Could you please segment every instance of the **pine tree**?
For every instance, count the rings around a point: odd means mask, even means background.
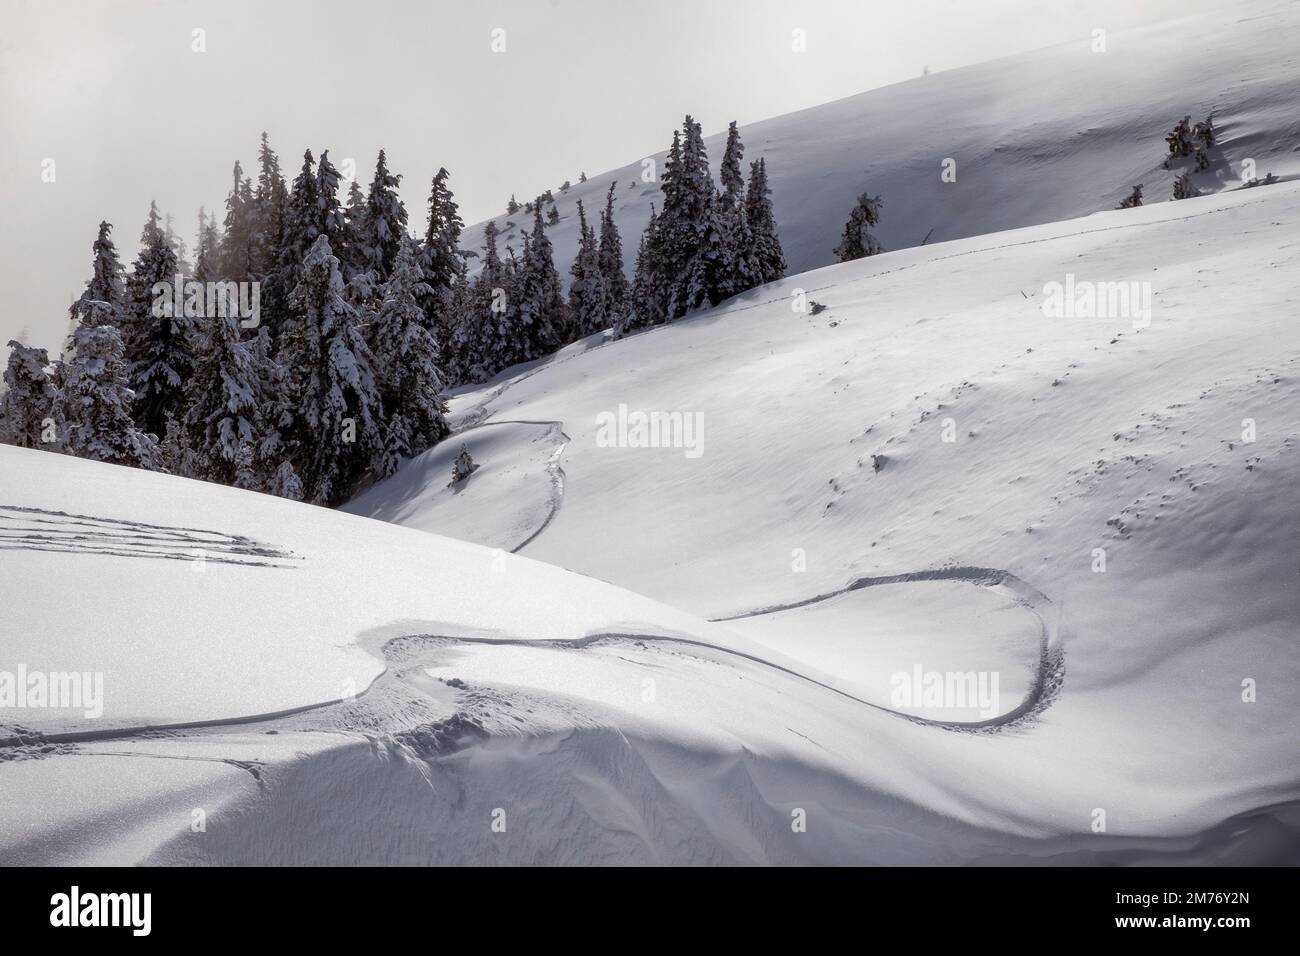
[[[93,326],[81,325],[74,334],[75,356],[66,365],[54,417],[60,426],[62,447],[71,454],[100,461],[146,468],[155,468],[158,461],[155,437],[137,428],[132,416],[132,393],[127,381],[123,344],[118,331],[109,325]]]
[[[833,251],[840,262],[850,261],[880,253],[884,249],[870,231],[870,227],[878,225],[882,204],[880,197],[872,197],[864,191],[857,199],[843,230],[840,244]]]
[[[671,320],[707,303],[715,304],[723,298],[726,283],[727,265],[723,242],[723,230],[714,205],[714,189],[700,125],[687,115],[681,136],[675,132],[661,183],[664,205],[658,221],[658,266],[665,277],[668,297],[667,314]]]
[[[316,229],[317,235],[324,235],[329,239],[334,255],[342,261],[349,258],[355,260],[351,250],[346,249],[346,216],[338,196],[341,178],[338,172],[329,159],[329,150],[323,150],[317,165],[316,176],[316,194],[317,206]]]
[[[196,450],[198,476],[228,484],[234,480],[241,450],[248,448],[250,455],[258,436],[260,383],[255,354],[249,344],[240,340],[239,318],[231,316],[208,319],[211,329],[207,350],[198,362],[185,387],[186,410],[184,420],[189,446]]]
[[[460,269],[452,284],[445,313],[447,317],[445,337],[439,340],[443,368],[449,385],[453,386],[478,380],[476,368],[481,335],[477,325],[479,320],[474,293],[475,283],[468,278],[468,271],[463,260]]]
[[[462,276],[462,301],[457,303],[450,352],[457,382],[482,382],[501,368],[513,363],[515,352],[513,336],[514,304],[510,296],[513,289],[508,272],[500,258],[497,246],[498,231],[494,221],[489,220],[484,229],[483,266],[472,284]]]
[[[627,307],[620,322],[614,330],[617,336],[662,323],[667,320],[666,303],[667,297],[661,268],[658,262],[659,237],[658,232],[658,216],[652,204],[650,217],[639,243],[633,280],[628,294]]]
[[[440,168],[433,178],[428,202],[429,219],[421,249],[420,263],[423,271],[423,281],[430,292],[420,300],[427,316],[426,327],[433,330],[445,358],[450,360],[455,320],[449,309],[452,286],[465,266],[459,247],[459,242],[463,227],[453,195],[447,184],[449,174],[445,168]]]
[[[572,278],[569,293],[569,308],[578,338],[593,334],[606,328],[606,313],[605,292],[600,266],[599,249],[594,230],[587,221],[583,204],[579,198],[577,205],[579,220],[579,248],[570,270]]]
[[[440,397],[444,386],[438,367],[438,346],[433,336],[424,326],[425,317],[418,300],[425,291],[417,250],[403,243],[394,262],[391,276],[382,291],[382,301],[374,319],[377,328],[375,356],[384,423],[382,450],[374,469],[383,477],[395,472],[403,460],[419,454],[445,437],[449,431],[445,416],[447,410]]]
[[[341,259],[344,277],[349,282],[371,268],[366,253],[368,245],[368,228],[367,217],[368,211],[365,197],[357,180],[353,178],[349,183],[347,203],[345,209],[344,247],[355,252],[355,262]]]
[[[318,217],[318,206],[317,181],[312,153],[309,148],[304,154],[302,167],[292,186],[287,203],[280,253],[280,268],[286,271],[291,286],[296,285],[298,268],[320,232]]]
[[[1216,133],[1213,123],[1213,114],[1195,124],[1191,133],[1192,138],[1195,143],[1195,168],[1197,172],[1207,170],[1210,165],[1209,150],[1214,147],[1216,140]]]
[[[551,242],[546,234],[539,203],[535,209],[533,230],[522,261],[518,284],[517,312],[511,325],[504,366],[529,361],[551,352],[567,341],[568,319],[559,276],[554,266]]]
[[[1143,206],[1142,192],[1143,184],[1138,184],[1133,187],[1132,192],[1120,203],[1117,209],[1125,209]]]
[[[101,220],[93,247],[92,275],[80,297],[70,306],[70,319],[71,327],[65,353],[71,351],[72,335],[77,327],[84,324],[94,325],[109,324],[123,333],[126,326],[126,290],[121,262],[111,236],[112,224]]]
[[[381,282],[388,279],[405,237],[408,218],[407,212],[397,192],[402,176],[389,173],[385,151],[381,149],[378,156],[374,175],[367,198],[363,234],[363,246],[356,258],[375,272]]]
[[[1183,173],[1176,178],[1173,188],[1172,199],[1179,200],[1198,196],[1201,195],[1192,182],[1189,174]]]
[[[251,262],[252,271],[258,276],[267,277],[278,269],[279,251],[283,236],[287,190],[276,153],[270,147],[267,133],[262,131],[259,148],[259,172],[256,190],[253,198],[255,230],[253,236]]]
[[[1190,125],[1190,116],[1184,116],[1166,136],[1169,154],[1175,157],[1185,157],[1192,154],[1193,149],[1192,131]]]
[[[190,445],[182,423],[169,413],[166,418],[163,440],[158,444],[157,457],[157,468],[168,474],[183,477],[195,477],[199,472],[195,455]]]
[[[220,238],[216,222],[215,213],[209,217],[205,209],[200,206],[199,215],[199,232],[197,237],[194,276],[195,280],[201,282],[218,281],[220,277],[216,257],[220,242]]]
[[[756,262],[751,250],[752,241],[746,215],[747,199],[741,166],[744,150],[736,121],[731,121],[720,171],[721,191],[715,195],[714,203],[720,234],[720,260],[711,283],[719,300],[741,292],[761,282],[750,273]]]
[[[258,232],[257,212],[254,202],[251,180],[243,176],[241,164],[237,161],[233,168],[231,189],[226,201],[226,213],[219,257],[219,270],[223,278],[235,281],[249,281],[254,275],[255,244]]]
[[[193,273],[187,260],[188,248],[183,238],[175,232],[173,217],[170,213],[165,215],[164,228],[164,234],[166,242],[176,256],[178,273],[184,276],[189,276]]]
[[[507,215],[515,215],[521,208],[513,194],[512,194],[507,205]]]
[[[291,462],[286,460],[281,463],[275,473],[267,490],[270,494],[294,501],[301,501],[305,498],[303,486]]]
[[[624,315],[627,307],[628,283],[625,275],[621,239],[614,217],[613,204],[616,183],[611,183],[607,195],[606,204],[601,217],[599,255],[599,266],[605,294],[605,324],[617,324]]]
[[[751,164],[749,183],[745,199],[745,221],[748,245],[747,264],[742,271],[750,283],[746,288],[778,280],[786,275],[786,262],[779,238],[771,201],[764,157]],[[880,203],[878,197],[873,201],[877,219]],[[875,251],[881,251],[877,242]],[[875,225],[874,219],[868,224]]]
[[[332,504],[345,498],[381,448],[380,416],[382,409],[374,375],[372,356],[359,327],[356,312],[344,299],[342,274],[326,235],[319,235],[302,263],[301,278],[290,299],[293,320],[282,347],[281,365],[289,370],[293,420],[288,430],[288,445],[300,466],[296,469],[313,504]]]
[[[46,370],[50,363],[46,349],[30,347],[11,339],[7,345],[11,349],[3,378],[5,389],[0,396],[0,442],[27,448],[38,448],[51,444],[43,439],[52,437],[57,442],[57,437],[46,434],[46,423],[53,420],[57,389]]]
[[[466,446],[463,443],[453,463],[452,476],[447,487],[451,487],[463,481],[481,466],[473,460]]]
[[[129,317],[128,332],[125,343],[129,386],[134,394],[133,410],[140,427],[155,436],[163,436],[167,412],[179,416],[183,403],[183,387],[194,367],[193,342],[196,321],[185,314],[184,303],[156,297],[153,290],[156,284],[173,288],[177,269],[176,258],[160,227],[156,204],[152,205],[141,239],[142,245],[127,284]]]

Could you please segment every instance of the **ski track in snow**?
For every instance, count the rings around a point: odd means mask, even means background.
[[[540,525],[519,544],[510,549],[510,553],[518,553],[545,531],[557,514],[563,501],[565,476],[560,460],[564,451],[571,439],[563,430],[562,423],[558,421],[514,420],[502,420],[498,421],[483,422],[463,428],[453,434],[460,435],[482,428],[504,425],[523,425],[544,427],[548,429],[547,437],[557,440],[557,444],[545,465],[551,484],[548,513]]]
[[[0,505],[0,549],[94,554],[118,557],[202,561],[272,568],[291,568],[295,556],[266,543],[243,536],[202,529],[158,525],[27,507]]]

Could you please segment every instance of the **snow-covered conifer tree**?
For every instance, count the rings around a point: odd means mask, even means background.
[[[240,319],[231,315],[208,319],[207,347],[185,386],[186,407],[184,421],[190,445],[196,453],[196,467],[199,477],[227,484],[235,480],[240,451],[247,447],[251,452],[259,436],[259,397],[261,388],[255,353],[250,344],[241,340]]]
[[[277,155],[270,146],[267,133],[262,131],[259,148],[259,171],[257,184],[253,199],[255,229],[253,237],[251,263],[252,272],[259,276],[268,277],[278,269],[279,249],[283,232],[287,190]]]
[[[381,447],[381,402],[374,375],[372,355],[357,320],[356,311],[345,301],[342,274],[326,235],[318,236],[302,263],[301,278],[289,301],[293,317],[281,348],[281,364],[290,376],[289,395],[294,418],[287,429],[287,445],[292,451],[309,500],[319,504],[333,504],[346,498]]]
[[[54,408],[57,391],[46,368],[50,365],[46,349],[29,347],[16,340],[10,340],[7,345],[11,349],[3,376],[5,390],[0,396],[0,442],[28,448],[57,448],[57,434],[47,434],[46,424],[54,421]]]
[[[237,161],[233,168],[231,189],[226,201],[226,212],[218,262],[218,267],[222,278],[234,281],[248,281],[253,275],[259,227],[251,180],[243,175],[241,164]]]
[[[122,266],[111,236],[112,224],[101,220],[93,249],[92,275],[80,297],[70,307],[71,330],[66,351],[70,349],[72,332],[82,324],[98,325],[109,324],[123,332],[126,320],[126,291]]]
[[[616,327],[615,331],[618,336],[666,321],[666,294],[661,266],[658,261],[659,240],[658,229],[659,218],[652,204],[650,217],[639,243],[633,280],[628,293],[627,307],[621,322]]]
[[[293,501],[302,501],[304,497],[304,490],[301,482],[291,462],[286,460],[279,465],[267,489],[268,493]]]
[[[185,314],[184,301],[176,302],[171,294],[177,272],[176,258],[160,227],[156,205],[152,205],[141,239],[142,245],[127,284],[129,319],[125,343],[129,386],[134,394],[133,410],[140,427],[156,437],[164,435],[166,413],[181,417],[184,384],[194,368],[193,339],[195,320]],[[156,283],[168,288],[166,296],[154,293]]]
[[[517,311],[513,312],[504,365],[532,360],[553,351],[566,341],[569,325],[559,276],[554,264],[551,242],[546,234],[539,203],[535,208],[533,230],[520,266],[517,294]]]
[[[880,197],[873,197],[864,192],[858,196],[857,200],[843,229],[840,243],[833,251],[841,263],[880,253],[883,249],[879,242],[870,232],[870,228],[878,224],[882,205]]]
[[[374,175],[366,201],[366,211],[362,232],[362,247],[356,256],[357,260],[376,273],[379,281],[386,281],[406,237],[408,214],[397,192],[402,177],[388,170],[385,150],[381,149],[378,155]]]
[[[449,309],[452,286],[464,268],[464,262],[459,249],[459,242],[463,226],[453,195],[447,183],[449,175],[445,168],[440,168],[433,178],[428,204],[429,217],[421,249],[420,263],[423,270],[423,280],[429,291],[420,301],[427,317],[425,326],[434,332],[445,360],[450,360],[456,320]]]
[[[594,229],[587,221],[582,200],[577,201],[579,220],[579,248],[571,267],[572,281],[569,292],[569,309],[577,337],[593,334],[605,328],[607,324],[605,293],[600,266],[599,249]]]
[[[1120,203],[1117,209],[1124,209],[1138,207],[1143,205],[1142,190],[1142,184],[1138,184],[1133,187],[1132,192]]]
[[[748,264],[742,271],[749,283],[746,288],[767,283],[783,278],[786,272],[786,262],[779,238],[768,185],[765,160],[761,158],[751,164],[748,187],[745,197],[745,220],[748,245],[747,254]],[[880,203],[878,198],[872,201],[875,205],[877,218]]]
[[[158,463],[155,437],[139,429],[132,417],[132,393],[127,380],[123,344],[117,329],[108,325],[95,326],[81,325],[74,334],[74,356],[65,365],[54,416],[61,430],[61,445],[68,453],[100,461],[153,469]]]
[[[438,366],[438,344],[424,324],[425,316],[418,303],[424,286],[417,248],[405,243],[400,248],[389,279],[382,289],[382,300],[375,316],[376,334],[375,362],[383,412],[384,433],[382,447],[375,469],[382,477],[394,473],[403,460],[419,454],[445,437],[449,430],[445,417],[446,409],[440,398],[444,385]]]
[[[611,183],[607,195],[606,203],[601,218],[599,254],[599,267],[605,294],[605,324],[617,324],[623,317],[627,307],[628,285],[624,270],[621,239],[614,217],[613,204],[616,183]]]

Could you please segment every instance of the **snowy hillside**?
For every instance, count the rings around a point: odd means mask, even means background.
[[[1253,158],[1258,177],[1300,175],[1300,120],[1295,115],[1294,92],[1300,85],[1300,57],[1294,37],[1300,26],[1300,7],[1275,0],[1226,4],[1221,12],[1107,34],[1105,52],[1094,52],[1088,35],[1077,42],[916,79],[741,128],[746,161],[766,156],[776,216],[791,275],[831,263],[841,228],[859,192],[879,194],[885,203],[878,237],[891,250],[1081,216],[1115,207],[1136,182],[1144,184],[1148,202],[1169,199],[1176,172],[1164,169],[1164,134],[1186,113],[1196,120],[1213,111],[1222,151],[1212,169],[1193,177],[1203,193],[1239,185],[1244,161]],[[662,205],[658,184],[642,181],[642,157],[629,157],[629,165],[591,177],[564,193],[553,189],[560,221],[548,229],[564,283],[577,248],[577,199],[592,217],[603,205],[610,182],[617,182],[615,210],[629,276],[651,203]],[[502,245],[520,250],[532,218],[522,211],[496,218]],[[728,116],[696,116],[713,135],[705,141],[717,174]],[[465,231],[463,248],[482,251],[482,223]],[[942,163],[955,159],[956,182],[941,181]],[[666,153],[649,156],[661,173]],[[663,130],[666,149],[673,130]]]
[[[800,662],[800,671],[876,704],[891,693],[891,676],[918,664],[1007,675],[1002,712],[1031,701],[1032,722],[982,738],[888,723],[896,748],[918,757],[911,783],[898,789],[898,770],[867,772],[872,787],[935,798],[921,801],[955,817],[1037,833],[1088,833],[1092,810],[1107,809],[1110,832],[1189,841],[1231,816],[1297,799],[1300,783],[1289,755],[1297,732],[1300,529],[1289,492],[1300,480],[1300,332],[1293,321],[1300,188],[1287,184],[1119,212],[900,252],[808,273],[755,291],[695,318],[503,377],[458,397],[453,410],[483,436],[493,422],[555,421],[567,439],[561,457],[563,501],[542,533],[521,553],[589,573],[709,618]],[[1043,290],[1073,273],[1078,284],[1110,281],[1150,282],[1149,323],[1143,317],[1047,318]],[[687,448],[607,447],[602,423],[622,404],[633,410],[700,415],[700,455]],[[393,517],[408,494],[400,475],[353,506]],[[443,495],[421,510],[421,526],[464,525],[454,498]],[[511,514],[505,475],[498,506],[476,507],[483,541],[504,538],[487,515]],[[515,467],[527,467],[543,454],[526,434],[516,436]],[[816,315],[791,312],[792,293],[799,288],[827,308]],[[1251,703],[1243,702],[1244,681],[1270,688]]]
[[[1293,864],[1300,860],[1300,321],[1300,56],[1300,6],[1253,0],[1210,14],[1124,32],[921,78],[742,128],[746,161],[765,157],[789,275],[698,311],[624,336],[598,330],[556,351],[545,326],[565,313],[541,232],[507,288],[457,284],[454,202],[437,174],[428,242],[414,244],[383,153],[370,194],[332,210],[336,168],[307,156],[290,192],[264,142],[258,191],[235,175],[226,233],[204,239],[202,275],[249,275],[254,258],[281,270],[257,338],[235,316],[155,311],[142,293],[179,266],[155,207],[129,273],[101,223],[88,292],[72,304],[76,346],[57,364],[39,348],[14,346],[0,418],[0,450],[0,865]],[[761,270],[717,271],[697,239],[763,235],[717,223],[768,223],[766,215],[707,219],[712,188],[693,159],[650,273],[650,298]],[[547,229],[566,286],[580,199],[594,222],[612,182],[628,271],[658,187],[635,162],[555,193],[560,221]],[[1178,119],[1214,115],[1208,168],[1191,176],[1201,195],[1174,202],[1164,136]],[[860,192],[883,198],[882,254],[832,265],[842,223]],[[523,212],[498,219],[502,254],[532,225]],[[511,365],[489,381],[440,392],[460,360],[465,381]],[[1139,182],[1147,205],[1113,208]],[[591,240],[587,275],[608,277]],[[482,223],[461,237],[466,250],[482,245]]]
[[[22,449],[3,448],[5,548],[0,551],[5,650],[29,671],[101,670],[103,715],[27,709],[0,752],[4,862],[353,863],[1243,862],[1293,860],[1300,834],[1294,753],[1300,698],[1297,484],[1300,479],[1300,346],[1292,278],[1300,261],[1300,187],[1284,184],[896,252],[795,277],[688,320],[602,346],[591,342],[454,398],[460,433],[355,500],[350,509],[414,526],[418,531],[230,489]],[[1043,287],[1070,272],[1081,281],[1150,281],[1151,319],[1045,317]],[[603,432],[619,409],[701,414],[691,447],[621,448]],[[970,671],[998,682],[968,707],[898,698],[898,673]],[[463,443],[481,468],[450,488],[450,462]],[[795,287],[827,307],[814,315],[790,310]],[[200,723],[159,736],[141,725]]]

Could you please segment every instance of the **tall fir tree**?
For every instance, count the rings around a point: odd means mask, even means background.
[[[234,281],[249,281],[254,278],[254,261],[258,231],[257,212],[254,201],[251,180],[244,176],[241,164],[237,161],[234,165],[232,175],[232,185],[226,201],[226,213],[218,263],[222,278]]]
[[[757,284],[750,272],[752,261],[750,253],[752,242],[746,214],[747,209],[745,187],[741,164],[744,152],[737,123],[733,120],[729,126],[728,135],[720,170],[721,190],[715,197],[715,205],[721,240],[720,247],[720,260],[717,265],[714,286],[715,295],[725,299]]]
[[[399,249],[389,278],[382,290],[382,300],[374,318],[377,329],[375,356],[383,414],[383,447],[373,467],[381,477],[396,471],[403,460],[419,454],[445,437],[450,432],[445,417],[447,410],[440,397],[444,384],[438,368],[439,352],[434,336],[425,326],[425,316],[418,301],[426,290],[418,257],[419,248],[405,242]]]
[[[366,211],[362,231],[362,245],[355,259],[376,274],[378,281],[387,281],[407,234],[408,213],[397,192],[402,177],[389,171],[385,152],[382,148],[378,155],[375,171],[366,201]]]
[[[29,347],[16,340],[10,340],[7,345],[11,349],[3,376],[5,389],[0,396],[0,442],[27,448],[57,447],[58,436],[49,434],[46,425],[54,422],[55,402],[58,392],[47,369],[50,364],[46,349]]]
[[[463,227],[456,203],[447,182],[449,175],[445,168],[440,168],[433,178],[428,204],[429,217],[422,244],[420,261],[425,285],[430,291],[420,299],[427,318],[426,327],[434,331],[446,363],[453,363],[455,314],[450,305],[453,284],[464,268],[464,260],[458,246]]]
[[[155,468],[158,464],[158,449],[154,436],[137,427],[132,414],[133,393],[128,384],[123,344],[117,329],[107,325],[81,325],[74,334],[74,356],[66,365],[56,403],[55,417],[61,432],[61,445],[67,453],[95,460],[136,467]]]
[[[253,198],[255,231],[252,245],[251,266],[253,273],[264,278],[273,274],[278,268],[279,251],[283,236],[287,191],[277,154],[270,146],[268,134],[262,131],[259,147],[259,170],[257,184]]]
[[[183,302],[173,301],[170,294],[165,297],[154,295],[155,284],[173,289],[177,270],[176,258],[160,226],[156,204],[152,204],[142,235],[141,247],[128,282],[128,332],[124,343],[129,387],[134,394],[133,411],[142,430],[160,438],[164,433],[167,412],[178,417],[183,404],[183,386],[194,366],[193,341],[196,320],[186,316]]]
[[[176,256],[178,273],[187,277],[192,274],[192,269],[188,261],[188,247],[183,238],[175,231],[172,213],[167,213],[164,218],[164,234],[166,242]]]
[[[659,216],[652,204],[650,216],[639,243],[632,283],[629,289],[627,307],[622,321],[616,328],[616,335],[621,335],[667,321],[667,292],[664,272],[659,260]]]
[[[299,173],[293,182],[287,203],[280,251],[279,264],[291,288],[296,285],[298,268],[319,234],[317,180],[312,152],[309,148],[304,153],[303,162]]]
[[[316,197],[317,205],[316,228],[317,236],[323,235],[328,238],[334,255],[342,261],[350,260],[356,261],[353,251],[346,248],[346,216],[339,198],[341,176],[330,160],[328,150],[323,150],[316,169]]]
[[[489,220],[484,229],[484,248],[482,267],[468,290],[467,303],[453,332],[452,355],[460,382],[481,382],[512,362],[515,352],[513,335],[516,304],[513,300],[514,284],[511,272],[500,257],[497,244],[498,230],[494,221]]]
[[[614,216],[614,195],[616,183],[611,183],[607,194],[605,207],[601,216],[599,255],[599,267],[605,294],[606,323],[616,324],[621,321],[627,310],[628,283],[625,275],[621,239]]]
[[[199,229],[196,244],[194,279],[200,282],[218,281],[220,277],[217,265],[217,257],[220,241],[220,237],[214,212],[210,217],[203,207],[199,207]]]
[[[606,327],[606,311],[605,290],[600,265],[599,248],[595,232],[587,220],[583,203],[579,198],[577,205],[579,220],[579,247],[570,271],[572,278],[569,293],[569,309],[576,335],[581,337],[599,332]]]
[[[308,500],[318,504],[334,504],[349,497],[358,479],[382,449],[381,420],[382,409],[372,361],[355,309],[346,302],[340,266],[326,235],[319,235],[302,263],[300,280],[290,299],[293,320],[282,346],[280,364],[290,371],[289,402],[294,417],[286,432],[290,453]]]
[[[764,157],[751,163],[749,182],[744,202],[744,215],[747,245],[743,252],[747,261],[742,271],[748,280],[746,285],[738,291],[784,278],[787,266],[783,250],[777,232],[777,227],[771,201]],[[875,203],[878,213],[879,203],[878,198]]]
[[[185,385],[184,425],[190,447],[195,451],[197,476],[227,484],[234,481],[241,452],[247,448],[250,456],[258,437],[260,383],[255,353],[248,343],[241,340],[241,326],[237,316],[209,318],[211,330],[207,338],[207,348]]]
[[[559,276],[554,265],[552,246],[546,231],[539,201],[534,210],[534,227],[520,266],[517,293],[517,311],[513,313],[504,364],[509,365],[530,361],[553,351],[568,340],[569,323]]]
[[[93,247],[92,275],[81,295],[70,307],[70,330],[64,353],[69,355],[73,344],[72,337],[76,329],[84,324],[95,325],[108,324],[118,329],[120,334],[124,334],[126,326],[126,289],[123,269],[115,246],[111,238],[112,224],[101,220]]]
[[[668,282],[668,317],[674,319],[707,303],[716,304],[724,296],[727,268],[721,227],[714,204],[714,189],[700,125],[689,115],[685,118],[681,137],[675,132],[661,184],[664,205],[659,217],[659,264]]]

